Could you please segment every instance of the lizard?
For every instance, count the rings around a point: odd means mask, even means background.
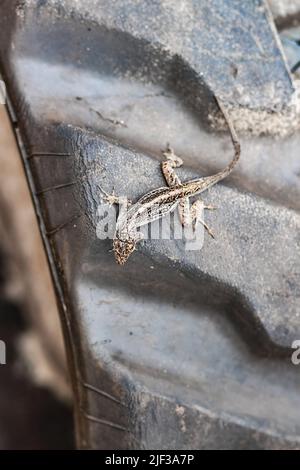
[[[143,196],[134,204],[128,203],[126,210],[120,213],[116,225],[115,234],[113,240],[113,249],[116,262],[120,265],[124,265],[135,249],[137,244],[142,238],[141,234],[137,229],[143,225],[147,224],[161,218],[174,210],[178,207],[180,220],[183,226],[192,225],[194,230],[198,222],[202,223],[205,228],[213,238],[213,234],[209,228],[199,216],[203,209],[216,209],[212,206],[205,206],[202,200],[197,200],[190,208],[189,198],[197,195],[205,191],[222,180],[230,174],[238,161],[240,156],[241,150],[240,144],[235,130],[227,111],[219,99],[215,97],[225,119],[229,130],[234,151],[234,156],[228,165],[221,171],[211,176],[201,177],[182,183],[174,170],[183,164],[182,159],[178,157],[170,146],[167,146],[167,150],[163,153],[166,159],[161,166],[164,177],[168,186],[155,189],[147,193]],[[122,204],[125,200],[109,193],[100,188],[104,193],[109,204]]]

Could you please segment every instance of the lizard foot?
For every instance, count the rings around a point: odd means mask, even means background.
[[[100,185],[99,188],[104,195],[103,198],[105,202],[107,202],[110,206],[116,204],[121,205],[125,204],[128,206],[132,204],[131,200],[130,200],[123,196],[117,196],[115,193],[114,188],[111,194],[107,193]]]
[[[168,160],[170,160],[176,164],[176,167],[180,167],[183,163],[183,160],[175,154],[175,153],[172,147],[168,143],[165,150],[163,152],[164,157]]]
[[[203,209],[212,210],[217,210],[218,208],[217,206],[211,205],[205,205],[204,204]]]

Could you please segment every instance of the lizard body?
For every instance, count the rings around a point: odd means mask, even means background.
[[[174,154],[173,150],[169,147],[164,153],[166,160],[162,164],[162,171],[169,187],[163,187],[150,191],[140,198],[136,203],[132,205],[118,217],[115,234],[113,242],[113,246],[116,262],[121,265],[125,264],[129,256],[135,249],[137,243],[141,238],[140,232],[137,229],[141,226],[161,218],[174,210],[178,207],[179,211],[180,219],[183,225],[192,224],[194,228],[198,222],[202,223],[212,237],[213,235],[209,228],[204,221],[200,219],[199,215],[203,208],[210,209],[214,208],[211,206],[205,206],[201,200],[196,201],[190,208],[189,203],[189,198],[199,194],[211,187],[229,175],[238,161],[240,154],[240,145],[235,130],[227,113],[222,104],[217,100],[229,129],[234,149],[234,156],[230,163],[221,171],[211,176],[202,177],[182,183],[173,169],[182,165],[182,160]],[[107,195],[107,198],[110,203],[120,203],[119,198]]]

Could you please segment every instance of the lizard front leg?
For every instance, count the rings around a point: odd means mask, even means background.
[[[210,235],[214,238],[214,235],[202,218],[203,209],[215,210],[216,208],[210,205],[205,205],[203,201],[200,198],[190,207],[189,197],[181,199],[178,204],[178,209],[180,221],[183,226],[192,226],[195,232],[198,223],[201,223]],[[181,180],[173,169],[181,167],[183,163],[182,159],[175,154],[173,149],[168,145],[166,150],[163,153],[167,160],[162,162],[162,172],[169,187],[181,185]]]

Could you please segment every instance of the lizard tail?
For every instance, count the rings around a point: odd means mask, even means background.
[[[199,184],[199,188],[197,192],[201,192],[211,187],[217,183],[222,180],[230,174],[237,163],[240,157],[241,152],[241,148],[239,140],[232,122],[229,116],[227,111],[220,100],[216,96],[215,98],[221,110],[229,130],[234,150],[234,155],[232,159],[228,165],[221,171],[213,175],[208,177],[204,177]]]
[[[185,183],[178,188],[178,193],[180,197],[180,191],[184,190],[186,197],[194,196],[208,189],[223,179],[230,174],[237,163],[240,157],[241,149],[240,143],[236,133],[235,129],[229,116],[226,110],[223,105],[217,97],[215,97],[218,104],[222,112],[229,130],[234,150],[234,156],[230,162],[223,170],[219,172],[214,175],[200,178]]]
[[[233,158],[229,164],[220,172],[215,175],[216,179],[216,182],[221,180],[230,174],[237,163],[240,157],[241,152],[241,148],[239,140],[234,127],[231,119],[227,111],[223,105],[219,98],[215,97],[219,107],[222,112],[229,130],[234,150],[234,154]]]

